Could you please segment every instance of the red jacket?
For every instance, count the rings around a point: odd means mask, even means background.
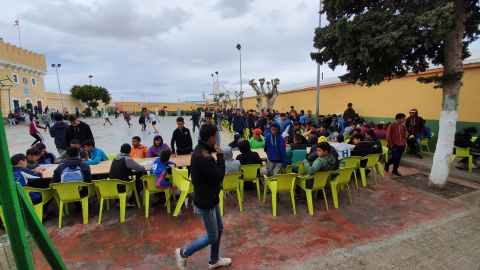
[[[405,124],[406,127],[409,134],[412,135],[419,134],[423,134],[425,131],[425,126],[423,118],[418,116],[418,110],[414,108],[415,109],[410,110],[410,113],[413,112],[415,113],[414,116],[411,116],[406,119]]]
[[[46,130],[46,128],[39,125],[34,122],[36,121],[31,121],[29,125],[29,130],[30,134],[35,134],[39,133],[39,132],[37,128],[37,127],[42,129]]]
[[[387,132],[386,139],[389,145],[394,146],[402,146],[406,145],[407,137],[407,130],[405,126],[397,123],[398,122],[392,122],[388,127]]]

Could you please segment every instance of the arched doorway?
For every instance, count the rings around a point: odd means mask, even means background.
[[[30,99],[26,99],[25,105],[27,110],[33,110],[33,106],[31,101]]]

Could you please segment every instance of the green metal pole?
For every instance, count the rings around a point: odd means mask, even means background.
[[[34,269],[31,256],[29,250],[28,242],[26,236],[25,226],[20,207],[20,203],[18,198],[13,175],[12,167],[9,155],[8,146],[6,139],[6,135],[3,121],[0,121],[0,201],[4,214],[5,223],[11,244],[12,252],[14,256],[17,268],[18,269]],[[1,101],[0,104],[0,119],[3,119],[1,107]]]

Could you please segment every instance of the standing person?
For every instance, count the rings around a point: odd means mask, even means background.
[[[286,145],[283,137],[278,134],[279,130],[279,125],[275,122],[271,124],[270,133],[266,135],[265,142],[264,150],[267,154],[267,176],[272,176],[279,173],[284,173],[287,165]]]
[[[103,123],[104,127],[107,122],[111,124],[109,125],[114,125],[110,122],[109,117],[109,115],[107,111],[105,111],[103,115],[103,117],[105,120],[104,125]]]
[[[192,121],[193,125],[193,132],[195,132],[195,127],[200,128],[199,122],[199,118],[200,118],[197,112],[198,111],[192,110],[191,118],[190,121]]]
[[[74,139],[78,139],[82,144],[88,139],[94,139],[92,132],[89,125],[84,122],[78,120],[78,118],[74,115],[70,115],[68,119],[68,120],[70,124],[71,125],[66,128],[65,141],[67,146],[70,145],[72,140]]]
[[[131,118],[130,115],[127,113],[129,112],[124,112],[124,119],[127,123],[130,129],[130,126],[134,126],[131,124],[130,123]]]
[[[31,122],[30,112],[27,110],[26,114],[24,116],[25,122],[28,127],[32,121]]]
[[[48,129],[39,125],[38,126],[39,120],[40,119],[36,118],[29,124],[29,131],[31,136],[35,138],[35,140],[32,144],[31,147],[35,147],[33,146],[38,142],[39,142],[43,143],[44,141],[43,136],[42,138],[40,131],[36,128],[40,128],[46,130]]]
[[[115,119],[117,119],[119,115],[119,111],[117,107],[115,110]]]
[[[218,127],[221,132],[222,130],[222,124],[224,117],[222,111],[223,110],[220,110],[216,113],[217,117],[216,123],[217,125],[217,129]]]
[[[414,108],[414,109],[410,110],[410,116],[406,119],[405,124],[407,131],[409,135],[413,135],[416,141],[416,149],[411,149],[410,153],[408,154],[414,155],[418,158],[422,159],[424,158],[420,155],[421,147],[421,138],[423,134],[425,131],[425,125],[424,121],[422,117],[418,116],[418,110]]]
[[[293,116],[291,115],[290,114],[286,120],[286,115],[285,113],[281,113],[280,116],[280,118],[282,121],[280,129],[280,134],[282,134],[286,131],[291,139],[292,138],[293,138],[294,129],[293,120]]]
[[[48,117],[48,113],[44,113],[43,115],[42,113],[42,119],[44,123],[46,128],[51,129],[49,115]]]
[[[240,108],[236,110],[236,114],[233,118],[233,131],[238,133],[239,134],[243,137],[243,134],[246,126],[245,123],[244,118],[241,114]]]
[[[8,115],[9,122],[9,126],[13,126],[11,125],[15,126],[16,125],[15,118],[14,114],[10,111]]]
[[[211,112],[206,112],[205,115],[205,124],[209,124],[213,125],[212,119],[213,120]],[[217,128],[217,143],[220,147],[221,143],[221,141],[220,134]],[[198,141],[201,141],[201,135],[200,137],[201,131],[201,127],[200,127],[198,135]]]
[[[75,114],[78,119],[80,115],[79,109],[78,111],[77,109]]]
[[[186,269],[187,258],[196,252],[210,245],[211,249],[208,267],[210,269],[231,265],[232,261],[230,258],[220,258],[219,253],[220,243],[223,230],[223,222],[220,214],[219,201],[220,186],[225,174],[225,162],[222,151],[219,145],[216,145],[218,133],[215,125],[202,125],[201,134],[201,140],[195,149],[191,159],[191,176],[195,194],[194,203],[200,214],[206,230],[206,234],[202,237],[186,248],[177,248],[175,251],[176,262],[179,269]],[[216,161],[210,152],[217,152]]]
[[[313,118],[311,110],[308,110],[307,112],[307,116],[305,117],[305,121],[303,122],[307,123],[314,124],[316,123],[314,118]]]
[[[142,128],[141,127],[141,131],[146,131],[146,115],[143,113],[142,113],[139,119],[139,124],[140,124]]]
[[[171,143],[172,157],[174,157],[177,155],[184,155],[193,153],[193,144],[191,135],[189,129],[184,126],[185,124],[183,117],[177,117],[176,121],[177,123],[177,129],[175,129],[172,135]]]
[[[354,119],[355,114],[356,114],[354,109],[352,108],[353,104],[352,103],[348,103],[347,105],[347,109],[344,111],[343,118],[344,121],[348,121],[349,117],[350,118]]]
[[[56,146],[57,150],[60,155],[65,151],[67,147],[66,140],[66,130],[69,125],[63,121],[63,117],[59,114],[55,114],[55,123],[50,129],[50,136],[54,138],[54,142]]]
[[[247,118],[247,127],[249,130],[251,135],[255,127],[255,118],[256,118],[254,114],[254,110],[252,109],[250,109]]]
[[[289,115],[293,117],[293,120],[297,121],[298,119],[298,114],[296,110],[295,111],[294,106],[289,107],[291,108]]]
[[[86,119],[86,115],[87,111],[86,108],[83,112],[82,110],[82,115],[84,119]],[[77,118],[78,118],[78,117],[77,116]]]
[[[392,173],[398,176],[402,176],[398,171],[398,169],[403,152],[404,152],[407,139],[407,128],[403,124],[405,121],[406,115],[402,113],[396,114],[396,121],[390,124],[387,129],[387,135],[386,139],[392,150],[392,157],[389,161],[385,163],[385,167],[384,168],[386,172],[389,172],[389,167],[393,162],[393,168]]]
[[[156,126],[158,120],[156,116],[149,111],[147,111],[147,116],[149,119],[149,120],[151,123],[154,130],[154,133],[158,133],[158,129],[157,131]]]

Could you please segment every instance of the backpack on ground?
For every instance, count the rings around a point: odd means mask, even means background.
[[[82,171],[80,167],[78,166],[74,167],[67,167],[62,171],[61,176],[61,182],[73,182],[77,181],[82,182],[84,181],[84,176]]]

